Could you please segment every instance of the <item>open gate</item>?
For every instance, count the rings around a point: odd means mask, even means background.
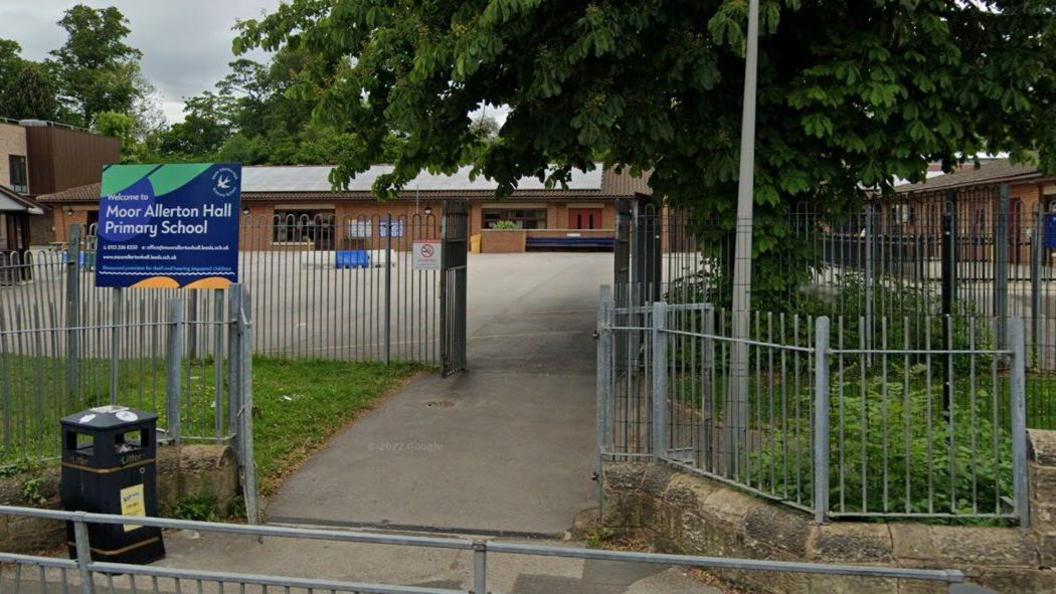
[[[469,205],[465,202],[449,202],[445,204],[442,226],[441,312],[441,350],[442,372],[445,376],[466,369],[467,330],[467,256],[469,245]]]

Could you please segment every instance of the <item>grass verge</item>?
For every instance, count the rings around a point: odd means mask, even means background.
[[[313,359],[292,360],[254,356],[254,430],[256,457],[262,494],[271,495],[282,480],[336,433],[427,366],[411,363],[390,363],[345,362]],[[54,460],[60,453],[59,417],[109,402],[109,361],[82,360],[79,394],[69,395],[64,384],[64,362],[57,359],[6,356],[0,363],[6,373],[0,380],[0,474],[13,475],[39,464],[41,460]],[[216,402],[213,360],[187,360],[182,367],[183,399],[182,412],[184,436],[213,436]],[[165,368],[155,360],[123,360],[119,373],[119,403],[159,414],[159,428],[168,425],[165,403]],[[219,369],[223,391],[221,404],[224,426],[229,418],[226,366]]]
[[[254,358],[254,434],[257,466],[263,496],[270,495],[292,471],[296,470],[311,454],[327,444],[328,439],[363,413],[372,409],[384,398],[425,367],[409,363],[353,363],[318,360],[291,360]]]

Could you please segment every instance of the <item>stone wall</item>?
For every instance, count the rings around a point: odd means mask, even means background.
[[[229,514],[233,502],[240,493],[237,464],[233,451],[228,446],[206,445],[185,445],[177,447],[158,447],[158,477],[159,511],[162,516],[169,515],[180,500],[206,497],[214,499],[221,514]],[[33,553],[62,547],[66,539],[64,523],[51,520],[0,515],[0,552]],[[59,496],[60,467],[56,464],[37,472],[0,479],[0,505],[62,509]]]
[[[868,564],[920,568],[961,569],[970,581],[1002,592],[1056,592],[1056,486],[1056,432],[1031,431],[1030,487],[1033,522],[1029,531],[1015,527],[942,526],[911,522],[874,523],[841,521],[817,526],[811,515],[746,493],[717,481],[683,473],[659,464],[613,463],[605,467],[603,525],[614,534],[644,539],[662,552],[701,555],[828,563]],[[778,594],[808,592],[944,592],[944,587],[930,587],[924,583],[783,573],[728,572],[722,572],[720,577],[753,591]]]

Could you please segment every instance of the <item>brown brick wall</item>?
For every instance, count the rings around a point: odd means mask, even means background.
[[[500,230],[489,229],[481,231],[481,253],[520,253],[525,251],[525,247],[527,232],[522,230]]]

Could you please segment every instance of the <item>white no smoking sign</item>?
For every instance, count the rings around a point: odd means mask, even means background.
[[[441,270],[442,265],[441,260],[441,242],[438,240],[416,240],[413,242],[412,257],[412,266],[414,270]]]

